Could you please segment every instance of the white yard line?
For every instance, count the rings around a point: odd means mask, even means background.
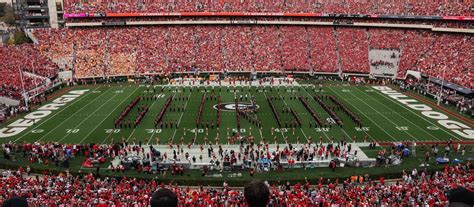
[[[98,111],[105,105],[115,98],[119,93],[116,93],[115,95],[108,100],[106,101],[95,110],[91,113],[86,116],[87,117],[83,119],[80,123],[75,126],[75,129],[79,129],[80,126],[85,122],[93,115]],[[67,133],[66,136],[64,136],[60,139],[57,141],[60,142],[70,135],[72,133]],[[110,88],[115,88],[113,87],[112,87]]]
[[[416,115],[420,118],[427,122],[428,123],[435,126],[437,125],[432,122],[428,120],[424,117],[407,108],[407,112],[408,111]],[[398,104],[404,107],[406,107],[400,103],[385,96],[384,95],[386,94],[383,94],[377,91],[382,96],[388,99],[393,102]],[[457,137],[458,136],[453,136],[453,134],[446,130],[441,127],[439,127],[441,130],[454,137],[459,140],[463,140]],[[367,88],[369,88],[368,86]]]
[[[195,140],[196,142],[198,132],[196,131],[195,130],[194,137],[192,145],[194,146],[195,144]],[[207,92],[204,92],[204,96],[206,97],[207,96]],[[173,135],[172,141],[174,141],[174,137]],[[200,114],[201,118],[203,115],[204,114]],[[207,87],[203,87],[206,89],[207,89]],[[181,120],[182,115],[180,118]],[[202,100],[200,99],[199,99],[200,101]],[[212,143],[212,141],[209,142]],[[198,91],[199,93],[199,88]],[[201,106],[200,104],[199,106]],[[187,105],[187,102],[186,103]],[[219,140],[220,142],[220,139]]]
[[[252,97],[251,90],[253,86],[249,86],[248,85],[249,89],[247,93],[250,99]],[[262,132],[260,128],[261,127],[255,127],[258,128],[260,136],[260,140],[264,139],[263,138]],[[254,115],[255,117],[258,121],[258,116],[255,112]],[[268,143],[268,140],[267,141]]]
[[[38,139],[37,141],[41,141],[46,136],[61,126],[65,123],[70,119],[72,118],[80,111],[91,104],[95,102],[94,101],[105,94],[107,94],[106,92],[113,88],[111,87],[95,98],[75,112],[71,115],[65,120],[63,121],[54,128]]]
[[[188,96],[187,100],[185,104],[183,112],[181,112],[180,118],[179,118],[177,126],[178,126],[175,130],[172,137],[172,141],[173,143],[176,134],[178,130],[183,116],[187,108],[188,103],[190,99],[192,93],[191,92]]]
[[[132,136],[136,130],[136,128],[134,128],[127,138],[126,140],[127,144],[129,140]]]
[[[285,140],[285,136],[283,132],[283,130],[279,129],[281,133],[283,140],[284,142]],[[268,99],[268,98],[265,92],[264,91],[264,95],[266,99]],[[268,100],[266,100],[264,101],[268,102]],[[270,109],[271,111],[271,106]],[[271,85],[270,87],[272,87]]]
[[[361,99],[357,96],[353,94],[350,91],[349,94],[355,97],[361,102],[366,105],[373,110],[383,117],[395,126],[399,126],[397,124],[393,122],[390,118],[386,117],[383,113],[379,112],[378,110],[374,108],[369,104],[362,99]],[[409,131],[403,130],[401,131],[403,132],[417,141],[419,141],[416,137],[409,133],[407,132]]]
[[[134,94],[140,87],[136,87],[138,88],[134,90],[134,91],[127,96],[127,98],[123,99],[123,101],[114,108],[100,123],[84,137],[79,143],[80,144],[94,132],[108,117],[119,107],[127,100],[131,97],[130,96]],[[102,145],[108,138],[113,133],[110,133],[108,137],[102,141]]]
[[[87,94],[74,101],[75,102],[71,103],[47,118],[46,120],[41,121],[41,123],[37,125],[32,129],[29,131],[37,129],[38,127],[43,125],[43,124],[47,122],[51,119],[55,117],[63,111],[68,108],[77,103],[82,99],[90,94],[92,94],[90,90]],[[13,141],[16,142],[31,132],[27,132],[15,140]],[[96,89],[94,90],[96,90],[100,88],[100,87]]]
[[[391,108],[382,103],[376,99],[374,98],[373,100],[382,105],[386,108],[393,112],[398,116],[405,120],[416,127],[422,131],[426,133],[437,140],[441,140],[440,139],[434,136],[430,133],[424,129],[420,127],[419,126],[408,119],[401,115]],[[362,92],[362,93],[366,93],[360,89],[359,90],[356,86],[356,90],[358,90]],[[377,91],[372,89],[374,92]],[[390,100],[387,96],[386,98]],[[405,107],[402,108],[406,109]],[[368,88],[370,89],[371,88],[367,87]]]
[[[127,138],[126,142],[130,141],[129,140],[135,132],[137,128],[135,127]],[[150,109],[154,106],[154,104],[158,102],[159,101],[154,101],[152,105],[151,104]],[[156,130],[153,130],[153,132],[152,137],[153,135],[154,134]],[[149,139],[148,143],[147,141],[147,146],[148,144],[149,143],[151,139]],[[135,92],[136,91],[132,92],[135,93]]]
[[[326,138],[327,138],[328,142],[330,142],[330,138],[329,137],[324,130],[321,130],[321,131]],[[312,96],[305,88],[301,87],[305,92],[307,94],[308,94],[310,99],[312,99]],[[352,138],[348,135],[347,134],[344,130],[344,132],[348,138],[348,139]],[[311,129],[313,129],[312,127]]]
[[[360,111],[360,109],[359,109],[353,105],[352,104],[351,102],[346,102],[350,105],[355,109],[361,113],[363,115],[368,118],[369,121],[373,123],[380,129],[383,131],[392,138],[393,141],[397,142],[397,140],[389,133],[382,127],[375,122],[369,117]],[[332,91],[339,96],[341,96],[337,92],[328,87],[328,89]],[[376,140],[372,138],[375,142]]]
[[[307,141],[308,143],[310,141],[306,135],[303,131],[301,127],[300,126],[300,130]],[[285,100],[284,100],[282,95],[280,94],[282,93],[278,93],[280,97],[280,99],[281,97],[286,107],[289,107]]]

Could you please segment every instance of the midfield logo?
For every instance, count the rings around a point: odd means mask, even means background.
[[[235,111],[236,109],[236,104],[231,102],[227,102],[225,103],[217,104],[212,107],[215,109],[220,109],[223,111]],[[237,104],[237,108],[238,106],[239,110],[246,111],[255,111],[259,109],[259,105],[255,104],[255,105],[250,104],[252,103],[243,103],[241,102]]]

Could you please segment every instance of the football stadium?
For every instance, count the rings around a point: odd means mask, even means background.
[[[321,0],[165,0],[134,1],[62,0],[11,0],[0,4],[0,205],[9,206],[259,206],[474,206],[473,160],[474,156],[474,5],[472,1],[346,0],[327,1]]]

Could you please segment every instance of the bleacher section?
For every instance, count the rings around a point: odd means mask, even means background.
[[[274,26],[248,26],[188,25],[179,26],[120,27],[110,28],[80,28],[53,30],[36,30],[35,34],[40,43],[37,47],[45,56],[51,55],[56,62],[74,66],[77,78],[85,77],[119,75],[141,73],[160,73],[202,71],[242,71],[247,72],[258,71],[285,72],[296,71],[300,72],[309,71],[320,73],[330,72],[335,73],[351,73],[366,74],[370,73],[369,50],[394,50],[401,54],[397,77],[403,78],[407,70],[420,71],[431,76],[441,78],[443,67],[450,72],[446,76],[446,80],[468,87],[472,87],[472,74],[474,50],[472,36],[468,34],[438,33],[421,30],[387,29],[372,29],[353,27]],[[63,45],[56,44],[59,40]]]

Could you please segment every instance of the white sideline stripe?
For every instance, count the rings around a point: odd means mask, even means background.
[[[350,94],[358,99],[363,103],[373,110],[375,111],[391,123],[395,125],[395,126],[399,126],[395,123],[390,119],[374,108],[369,104],[362,99],[361,99],[353,94],[351,92]],[[419,141],[416,137],[409,133],[407,133],[409,132],[404,130],[401,132],[403,132],[408,135],[415,139],[417,141]]]
[[[46,120],[42,121],[41,122],[41,123],[37,125],[32,129],[26,132],[21,136],[13,141],[16,142],[28,134],[32,132],[31,131],[36,129],[40,126],[41,126],[45,123],[59,114],[66,109],[70,107],[78,102],[85,97],[93,93],[89,93],[85,95],[76,100],[70,104],[66,106],[52,115],[47,118]],[[96,90],[100,88],[100,87],[96,89],[94,90]]]
[[[97,99],[107,93],[104,93],[112,88],[109,88],[101,94],[95,98],[75,112],[66,119],[59,124],[51,130],[49,131],[44,135],[37,140],[35,141],[40,141],[48,135],[59,127],[61,126],[75,115],[80,111],[92,103]]]
[[[398,113],[389,107],[382,103],[376,99],[373,99],[373,100],[382,105],[386,108],[393,112],[396,112],[393,114],[395,114],[400,117],[402,118],[413,125],[417,128],[426,133],[432,137],[438,140],[441,140],[439,139],[431,134],[432,133],[429,133],[424,129],[420,127],[416,124],[415,124],[408,119]],[[360,89],[359,90],[356,86],[356,90],[358,90],[362,92],[362,93],[366,93]],[[406,109],[405,107],[402,108]]]
[[[416,115],[430,124],[436,126],[436,124],[432,124],[434,123],[428,120],[424,117],[414,112],[413,110],[408,109],[406,110]],[[459,138],[457,136],[453,136],[453,134],[446,130],[442,127],[439,127],[441,130],[454,137],[459,140],[463,140]],[[385,96],[382,97],[384,97],[402,106],[403,106],[402,104],[389,98]],[[376,92],[380,93],[379,91]]]
[[[368,118],[369,121],[373,123],[380,129],[392,138],[392,140],[396,142],[397,140],[389,133],[383,128],[375,122],[369,117],[363,113],[360,114],[362,114],[367,118]],[[360,109],[359,109],[353,105],[352,104],[351,102],[346,102],[350,105],[355,109],[360,112],[361,112]],[[328,87],[329,89],[330,90],[334,92],[336,94],[340,96],[339,93],[338,93],[334,90]]]
[[[120,106],[127,100],[128,100],[130,96],[136,92],[139,88],[138,86],[137,89],[136,89],[129,95],[109,113],[110,114],[106,116],[99,124],[84,137],[79,143],[80,144],[94,132],[108,117]],[[109,136],[107,136],[107,138],[102,141],[102,144],[107,140]],[[109,134],[110,135],[113,133]]]
[[[95,110],[88,116],[86,117],[88,118],[84,118],[80,123],[75,126],[76,129],[80,129],[79,128],[85,121],[89,120],[90,116],[96,112],[100,109],[105,105],[115,98],[119,93],[115,93],[115,95],[108,100],[106,101]],[[56,142],[61,142],[63,140],[71,134],[73,133],[67,133],[65,137],[64,135],[59,141]],[[111,87],[109,90],[113,88],[115,87]],[[105,92],[104,94],[106,94]],[[73,117],[72,115],[71,117]]]

